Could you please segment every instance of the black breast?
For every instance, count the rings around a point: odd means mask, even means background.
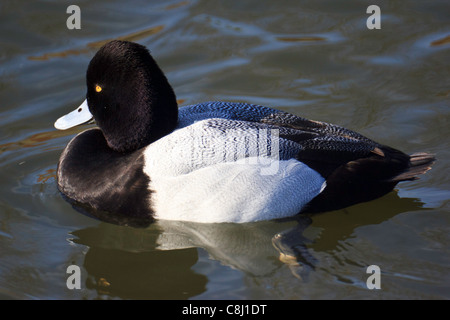
[[[144,155],[138,151],[127,154],[118,153],[109,148],[100,129],[91,129],[80,134],[71,141],[62,154],[58,165],[57,176],[59,190],[70,199],[80,203],[88,205],[95,209],[134,217],[151,218],[153,214],[150,203],[151,192],[149,188],[149,177],[143,172],[144,162]]]

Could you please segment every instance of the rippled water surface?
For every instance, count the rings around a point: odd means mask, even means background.
[[[450,100],[450,3],[446,1],[381,1],[381,30],[369,30],[366,26],[368,1],[104,1],[78,1],[81,11],[81,30],[67,30],[67,4],[60,1],[6,1],[0,5],[0,298],[41,299],[374,299],[450,299],[450,293],[450,182],[449,122]],[[62,198],[56,187],[55,170],[60,153],[71,138],[86,127],[63,132],[54,130],[53,122],[83,101],[85,94],[85,70],[96,50],[106,41],[115,38],[135,41],[148,46],[174,87],[180,106],[210,100],[243,101],[277,108],[313,119],[336,123],[409,153],[420,151],[435,153],[438,160],[431,171],[416,181],[402,183],[391,193],[379,199],[342,210],[283,222],[272,221],[244,224],[197,224],[161,221],[144,228],[117,225],[81,214]],[[68,290],[66,267],[74,264],[81,268],[81,290]],[[378,265],[381,270],[381,290],[369,290],[366,285],[368,265]]]

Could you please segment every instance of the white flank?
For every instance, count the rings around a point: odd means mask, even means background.
[[[144,171],[150,178],[150,188],[153,192],[151,205],[156,211],[155,217],[159,219],[212,223],[217,222],[246,222],[288,217],[299,213],[304,206],[321,191],[325,180],[316,172],[304,164],[294,159],[279,161],[278,156],[278,145],[271,145],[272,150],[267,146],[266,139],[261,139],[261,133],[256,130],[224,130],[211,126],[211,119],[198,122],[180,129],[148,146],[145,151],[145,164]],[[273,155],[270,150],[277,152]]]

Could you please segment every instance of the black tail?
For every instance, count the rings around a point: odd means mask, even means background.
[[[433,154],[425,153],[415,153],[410,156],[409,163],[409,167],[403,172],[396,176],[390,180],[394,182],[409,181],[419,179],[419,175],[423,174],[430,170],[435,161],[435,157]]]
[[[375,148],[370,156],[345,163],[333,171],[326,179],[327,186],[323,191],[308,204],[304,211],[307,212],[320,212],[340,209],[355,204],[372,200],[382,196],[393,190],[397,183],[404,181],[418,180],[418,176],[430,170],[435,160],[434,155],[427,153],[415,153],[409,156],[395,149],[384,146],[379,148]]]

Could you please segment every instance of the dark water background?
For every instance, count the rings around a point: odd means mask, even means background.
[[[368,1],[78,1],[81,11],[81,30],[67,30],[67,1],[1,1],[0,11],[0,298],[43,299],[332,299],[450,299],[450,294],[450,182],[449,122],[450,100],[450,3],[446,1],[378,1],[381,11],[381,30],[368,30],[366,26]],[[81,214],[63,199],[56,188],[55,171],[59,155],[70,139],[84,127],[62,132],[53,129],[54,120],[81,104],[85,94],[85,69],[96,50],[106,41],[115,38],[135,41],[148,46],[174,88],[181,106],[211,100],[242,101],[274,107],[309,118],[339,124],[409,153],[424,151],[436,153],[438,160],[433,169],[419,180],[400,184],[395,191],[378,200],[296,221],[209,225],[161,221],[146,228],[134,228],[100,221]],[[282,231],[286,241],[300,251],[299,263],[282,257],[272,244],[272,237]],[[81,290],[68,290],[66,268],[73,264],[80,266],[82,275]],[[366,267],[377,264],[381,270],[381,290],[368,290]]]

